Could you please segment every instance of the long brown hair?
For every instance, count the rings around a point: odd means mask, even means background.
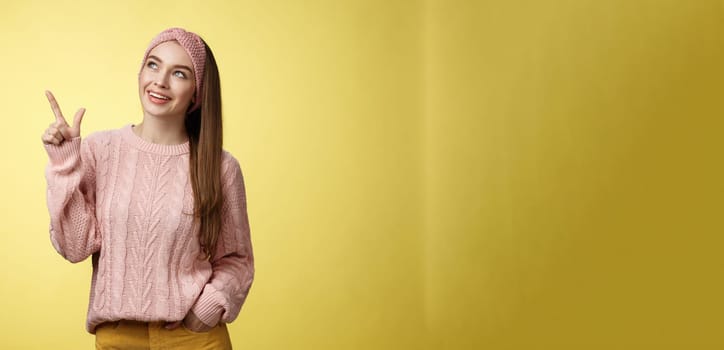
[[[194,196],[194,220],[200,220],[200,230],[198,239],[206,260],[213,259],[216,246],[221,229],[223,196],[221,182],[221,170],[223,137],[222,126],[222,110],[219,71],[212,52],[204,40],[206,58],[201,95],[201,106],[185,117],[185,124],[189,140],[190,154],[190,175]]]

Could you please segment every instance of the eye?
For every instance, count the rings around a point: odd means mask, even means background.
[[[178,75],[177,76],[181,78],[184,78],[185,80],[186,76],[182,71],[177,71],[174,73],[178,73]]]
[[[153,66],[157,66],[155,62],[151,61],[150,60],[147,64],[148,67],[153,68],[155,67]]]

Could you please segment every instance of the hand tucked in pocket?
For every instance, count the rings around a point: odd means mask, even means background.
[[[205,324],[191,311],[189,311],[184,319],[180,321],[172,322],[168,322],[165,326],[166,329],[172,330],[178,328],[183,323],[185,327],[194,332],[206,332],[214,328]]]

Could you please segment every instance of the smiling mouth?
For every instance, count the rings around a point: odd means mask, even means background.
[[[171,98],[167,96],[150,91],[147,93],[152,97],[159,100],[163,100],[166,101],[171,100]]]

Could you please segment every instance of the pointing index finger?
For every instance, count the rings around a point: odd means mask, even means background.
[[[61,122],[67,125],[67,123],[64,118],[61,111],[59,106],[55,98],[52,93],[48,90],[46,90],[45,93],[48,99],[52,109],[56,117],[56,122],[60,121]]]

